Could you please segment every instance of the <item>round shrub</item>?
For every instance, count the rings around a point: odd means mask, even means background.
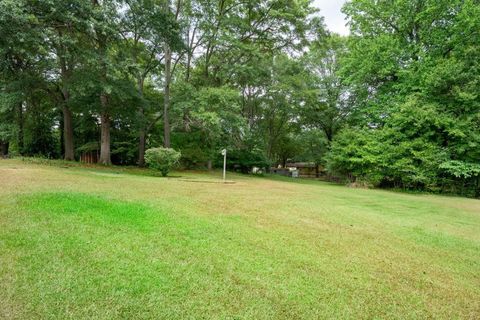
[[[147,165],[151,168],[157,170],[161,172],[162,176],[167,176],[168,172],[177,164],[181,156],[181,153],[171,148],[166,148],[160,147],[158,148],[152,148],[147,150],[145,154],[145,160]]]

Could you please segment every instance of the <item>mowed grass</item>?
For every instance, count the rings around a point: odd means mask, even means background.
[[[354,189],[320,182],[229,175],[235,184],[214,183],[221,177],[219,173],[175,173],[173,178],[152,177],[135,170],[83,168],[64,168],[27,164],[14,160],[1,160],[0,165],[0,319],[364,319],[480,319],[480,201],[462,198],[404,194],[377,190]]]

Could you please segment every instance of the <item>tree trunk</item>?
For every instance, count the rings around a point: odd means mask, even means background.
[[[7,141],[0,141],[0,155],[2,158],[6,158],[8,155],[9,146],[9,142]]]
[[[23,102],[19,102],[17,106],[17,113],[18,111],[17,118],[18,132],[17,139],[17,143],[18,151],[22,156],[24,152],[24,127],[23,106]]]
[[[145,130],[140,130],[139,137],[139,151],[138,166],[143,167],[145,166],[145,158],[146,140],[146,135]]]
[[[169,148],[171,144],[170,141],[170,125],[169,120],[170,98],[170,93],[171,71],[171,65],[172,55],[170,47],[168,44],[165,44],[165,76],[164,99],[164,110],[163,114],[164,120],[164,147]]]
[[[328,145],[330,146],[333,140],[333,129],[331,128],[324,128],[324,130],[327,140]]]
[[[60,154],[63,155],[65,154],[64,127],[64,118],[63,109],[64,108],[60,107],[59,112],[59,138]]]
[[[475,196],[476,198],[480,198],[480,174],[478,177],[477,175],[476,181]]]
[[[187,58],[186,71],[186,75],[185,77],[187,84],[190,80],[190,75],[191,65],[192,55],[190,51],[187,54]]]
[[[73,129],[72,117],[72,113],[70,109],[65,105],[63,107],[63,120],[64,128],[63,126],[64,144],[64,148],[65,152],[64,156],[64,160],[71,161],[75,161],[74,154]]]
[[[99,163],[106,165],[111,165],[110,139],[110,127],[111,121],[109,111],[109,105],[107,93],[105,92],[105,88],[102,88],[102,92],[100,93],[101,113],[101,139]],[[96,40],[98,44],[98,54],[100,59],[101,73],[101,81],[102,85],[106,85],[107,81],[107,40],[108,42],[107,36],[102,32],[98,30],[95,30],[97,38]],[[97,0],[92,0],[93,6],[100,6],[100,2]]]
[[[208,160],[207,164],[207,168],[210,172],[212,169],[212,160]]]
[[[61,44],[58,49],[59,55],[59,59],[61,75],[61,82],[62,86],[61,88],[63,99],[62,111],[63,113],[63,128],[64,150],[64,160],[70,161],[74,161],[74,141],[72,113],[69,108],[70,96],[70,92],[68,87],[68,83],[70,79],[70,73],[65,56],[66,50]],[[62,38],[62,33],[59,29],[59,38]]]
[[[146,138],[146,127],[145,112],[142,100],[139,110],[140,122],[139,134],[138,157],[138,167],[145,167],[145,160]],[[144,80],[142,76],[139,76],[137,82],[139,95],[143,98],[144,88]]]
[[[101,122],[101,139],[100,154],[99,163],[106,165],[111,165],[110,140],[110,125],[111,121],[110,116],[108,113],[108,99],[105,93],[102,93],[100,97],[102,107]]]
[[[105,165],[111,165],[111,155],[110,146],[111,142],[110,137],[110,127],[111,121],[110,116],[108,112],[108,99],[105,93],[101,93],[100,98],[102,107],[101,120],[101,137],[100,154],[99,163]]]

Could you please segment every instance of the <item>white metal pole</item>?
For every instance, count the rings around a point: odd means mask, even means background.
[[[224,184],[226,180],[226,153],[227,155],[226,150],[224,150],[224,157],[223,172],[223,180]]]

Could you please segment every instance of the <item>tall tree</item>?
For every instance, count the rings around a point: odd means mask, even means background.
[[[175,17],[165,10],[165,4],[159,1],[151,0],[132,0],[126,2],[126,6],[121,17],[121,34],[123,41],[120,51],[129,53],[127,55],[123,54],[126,59],[130,60],[128,69],[136,83],[139,97],[138,104],[138,122],[139,132],[138,161],[139,166],[144,166],[145,163],[144,158],[147,135],[151,129],[160,118],[163,111],[149,120],[147,116],[148,103],[144,96],[145,81],[153,74],[159,75],[161,71],[161,62],[165,59],[164,50],[165,43],[174,48],[181,44],[181,40],[179,36],[178,25],[175,20]]]
[[[106,165],[111,164],[111,140],[110,131],[112,118],[109,97],[111,90],[108,79],[108,68],[112,66],[109,60],[109,51],[113,41],[117,39],[118,35],[116,26],[118,17],[118,10],[116,1],[106,1],[92,0],[94,23],[94,32],[93,43],[95,50],[95,55],[98,65],[99,87],[100,115],[100,152],[99,163]]]
[[[12,117],[6,117],[15,123],[16,140],[15,145],[17,153],[24,154],[24,136],[25,102],[29,94],[44,83],[42,76],[47,69],[50,60],[44,55],[46,51],[44,43],[45,36],[37,18],[30,13],[27,1],[17,1],[5,0],[0,3],[0,55],[3,59],[0,59],[0,81],[2,100],[2,109],[11,113]],[[3,128],[12,126],[4,123]],[[15,136],[11,133],[10,137]]]
[[[343,83],[342,75],[340,74],[341,58],[346,52],[346,39],[334,34],[331,34],[313,42],[303,60],[309,73],[308,84],[310,91],[308,92],[305,107],[298,110],[302,113],[303,123],[309,127],[315,129],[319,129],[323,131],[328,142],[332,141],[334,136],[343,126],[351,112],[351,105],[349,98],[348,87]]]
[[[168,41],[164,41],[164,58],[165,62],[164,75],[164,103],[163,116],[164,138],[164,147],[169,148],[171,145],[171,140],[170,136],[171,134],[169,113],[170,109],[170,91],[172,79],[172,50],[171,45]],[[176,2],[175,17],[178,17],[181,9],[182,4],[182,0],[177,0]],[[167,14],[171,14],[171,4],[170,0],[165,0],[165,10]]]
[[[349,16],[352,30],[348,56],[343,61],[343,73],[357,104],[358,111],[355,115],[355,128],[346,130],[333,149],[332,167],[347,168],[364,178],[370,178],[378,184],[437,190],[454,186],[460,190],[478,190],[475,184],[479,174],[475,173],[480,155],[480,100],[475,88],[479,81],[480,55],[480,7],[477,1],[468,0],[440,1],[392,1],[355,0],[348,2],[343,11]],[[465,173],[458,173],[463,168]],[[469,176],[469,181],[462,178]]]
[[[78,57],[83,54],[83,47],[81,41],[85,39],[84,35],[87,33],[89,17],[91,13],[88,4],[84,1],[75,0],[61,1],[55,0],[47,2],[36,2],[32,8],[32,12],[36,14],[41,22],[41,26],[44,30],[51,50],[55,55],[57,61],[59,78],[58,85],[60,89],[61,97],[61,108],[63,116],[63,120],[64,160],[75,160],[73,113],[71,107],[71,93],[72,79],[75,72],[75,68],[78,63]]]

